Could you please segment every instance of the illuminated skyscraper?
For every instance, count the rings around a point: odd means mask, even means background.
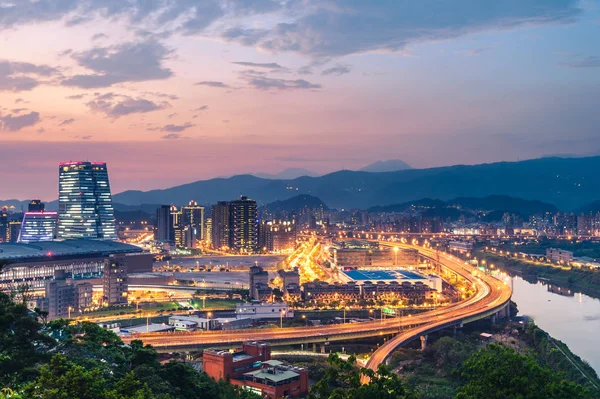
[[[195,230],[195,234],[196,238],[201,240],[204,239],[204,207],[200,206],[193,200],[186,206],[181,207],[182,217],[181,225],[184,227],[191,227]]]
[[[57,216],[57,212],[25,212],[22,223],[18,241],[25,243],[48,241],[53,240],[56,236]]]
[[[97,238],[111,240],[117,239],[114,217],[114,212],[106,164],[97,162],[66,162],[59,165],[59,201],[58,224],[58,238]]]
[[[8,207],[5,206],[1,208],[0,213],[0,242],[7,242],[8,240],[8,225],[9,221],[8,216]]]
[[[216,249],[221,249],[229,246],[229,239],[230,213],[230,207],[229,202],[221,201],[212,206],[212,227],[211,236],[212,246]]]
[[[257,251],[258,247],[258,225],[257,202],[247,197],[243,196],[238,200],[229,202],[230,210],[230,225],[229,229],[230,239],[230,248],[240,252],[252,253]]]

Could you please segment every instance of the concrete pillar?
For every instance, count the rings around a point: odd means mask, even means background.
[[[313,352],[317,353],[317,344],[315,343],[312,344],[313,348]]]
[[[453,338],[455,338],[456,340],[457,334],[457,326],[454,326],[453,329]]]
[[[427,341],[428,337],[427,335],[424,335],[420,337],[421,343],[421,350],[423,350],[425,349],[427,345]]]
[[[326,347],[323,343],[321,346],[321,353],[324,353],[322,354],[326,353]]]
[[[494,326],[497,322],[497,314],[495,314],[491,316],[491,321],[493,325],[494,323]]]

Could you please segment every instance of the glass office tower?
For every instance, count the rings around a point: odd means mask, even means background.
[[[26,212],[22,222],[18,240],[20,242],[26,243],[47,241],[51,241],[55,238],[57,222],[57,212]]]
[[[97,162],[64,162],[59,165],[59,201],[58,224],[58,238],[64,239],[69,238],[97,238],[111,240],[117,239],[114,212],[106,164]]]

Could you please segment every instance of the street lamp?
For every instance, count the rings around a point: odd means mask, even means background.
[[[207,315],[207,331],[211,330],[210,329],[210,319],[212,316],[212,312],[208,312]]]
[[[285,312],[285,310],[283,309],[281,309],[280,314],[280,328],[283,328],[282,324],[283,316]]]
[[[307,324],[306,315],[304,314],[301,316],[304,321],[305,319],[305,327]]]
[[[150,313],[149,312],[147,313],[146,314],[147,321],[146,326],[147,327],[146,330],[147,334],[149,331],[149,317]]]
[[[72,318],[71,317],[71,312],[73,309],[70,305],[68,308],[68,319]]]

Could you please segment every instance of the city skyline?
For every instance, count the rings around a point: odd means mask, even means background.
[[[596,154],[600,148],[599,117],[593,106],[600,100],[600,54],[593,38],[600,34],[600,3],[596,0],[504,1],[491,8],[465,1],[412,2],[312,1],[237,1],[229,0],[128,2],[108,3],[94,0],[9,2],[0,8],[0,28],[5,39],[0,44],[0,135],[4,153],[0,183],[11,188],[4,198],[54,198],[57,188],[50,172],[57,162],[78,159],[101,160],[109,163],[115,176],[114,191],[163,188],[193,181],[248,172],[278,172],[289,167],[302,167],[318,173],[359,168],[377,160],[401,159],[417,168],[533,158],[551,154]],[[17,171],[7,166],[19,163]]]

